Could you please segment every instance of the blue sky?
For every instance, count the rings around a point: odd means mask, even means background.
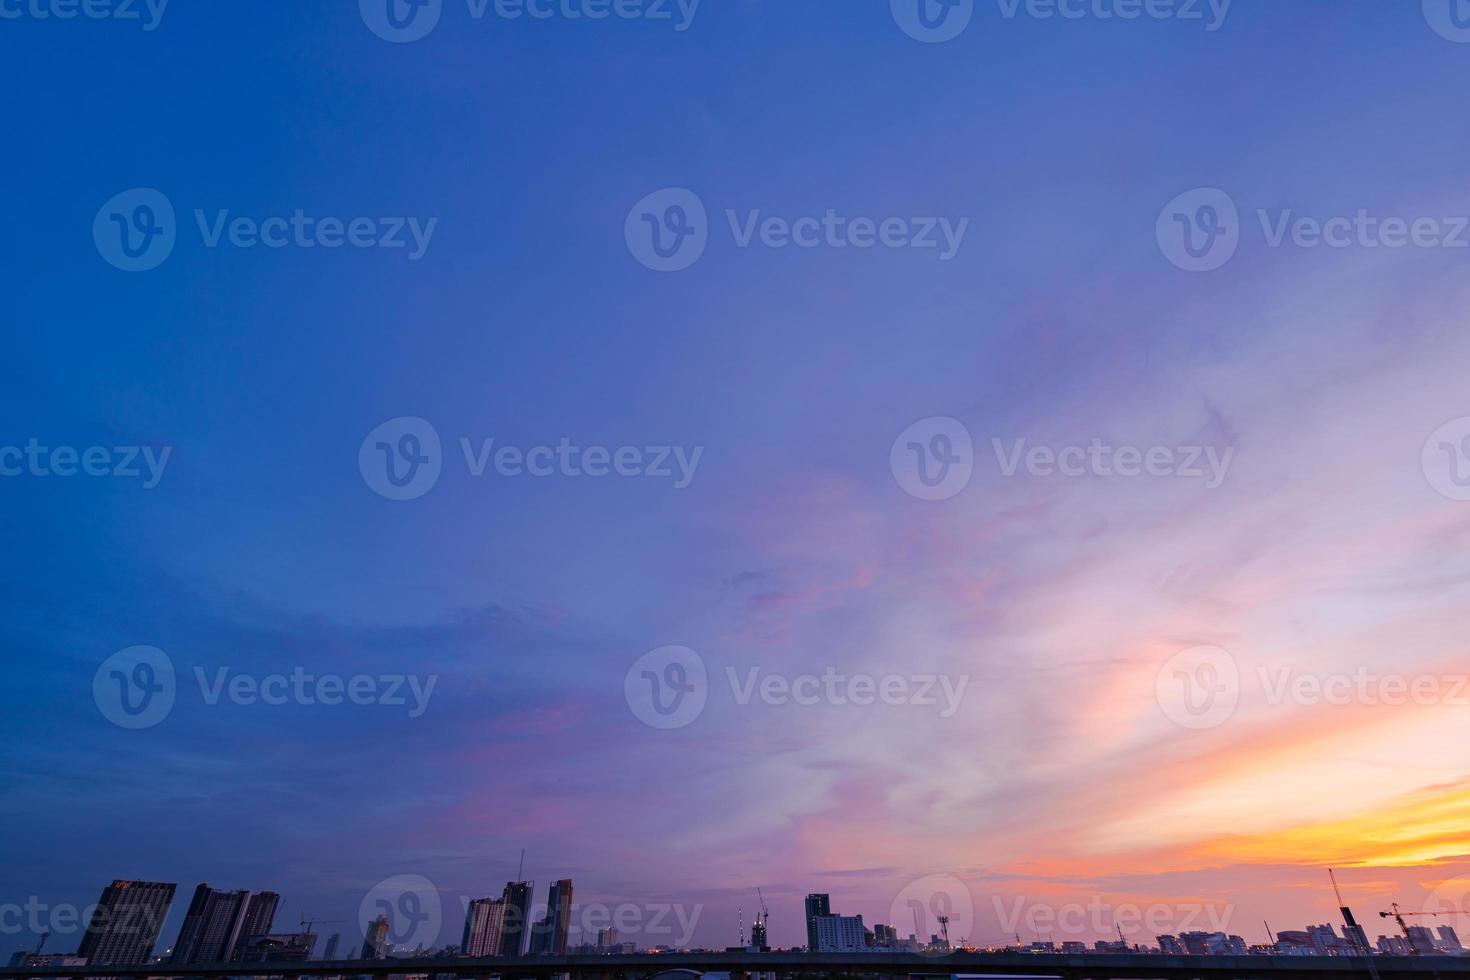
[[[116,20],[0,19],[11,234],[2,240],[10,369],[0,395],[0,445],[173,447],[162,481],[22,476],[0,480],[2,648],[17,692],[0,799],[8,902],[87,903],[114,876],[282,890],[287,914],[349,919],[374,883],[407,872],[430,878],[447,902],[497,891],[525,846],[539,880],[570,874],[587,900],[702,902],[699,941],[725,943],[758,884],[775,902],[777,942],[800,942],[799,896],[816,889],[879,922],[908,882],[952,874],[975,889],[975,940],[999,940],[989,893],[1053,902],[1075,890],[1173,904],[1228,890],[1257,918],[1300,922],[1328,908],[1322,895],[1282,894],[1325,860],[1362,861],[1383,901],[1423,897],[1464,852],[1459,837],[1394,855],[1316,851],[1301,842],[1374,837],[1414,794],[1464,779],[1463,752],[1421,749],[1425,768],[1384,780],[1382,760],[1351,740],[1364,719],[1270,707],[1200,735],[1171,729],[1152,701],[1158,664],[1191,643],[1220,644],[1246,667],[1413,664],[1440,677],[1456,653],[1466,513],[1424,479],[1419,451],[1436,427],[1464,415],[1463,253],[1452,248],[1271,248],[1256,213],[1449,219],[1469,212],[1461,104],[1470,48],[1437,35],[1417,2],[1235,2],[1217,31],[1176,19],[1037,19],[979,0],[967,31],[940,45],[906,37],[886,5],[706,0],[685,32],[665,22],[475,19],[454,0],[422,41],[386,43],[347,1],[256,10],[173,0],[155,30]],[[970,677],[967,710],[953,718],[850,706],[741,705],[722,687],[725,669],[816,675],[827,669]],[[1095,437],[1128,445],[1233,447],[1231,478],[1211,492],[1188,480],[1004,478],[990,440],[1083,445]],[[205,704],[192,672],[268,675],[301,667],[317,673],[436,676],[435,699],[421,718],[384,706]],[[702,449],[694,479],[471,476],[460,441]],[[969,220],[953,260],[923,249],[738,248],[726,217],[819,215]],[[193,213],[435,220],[427,250],[205,247]],[[671,643],[698,650],[712,678],[706,714],[679,732],[650,730],[623,701],[624,674],[643,653]],[[109,723],[90,693],[103,660],[138,643],[164,650],[181,677],[178,704],[159,726],[131,732]],[[694,192],[709,211],[709,248],[683,272],[651,272],[624,244],[624,220],[643,196],[671,186]],[[158,269],[129,274],[103,260],[90,231],[105,201],[135,187],[157,188],[177,211],[178,244]],[[959,419],[974,438],[976,475],[952,500],[916,501],[889,470],[895,436],[932,416]],[[375,494],[356,463],[366,433],[405,415],[428,420],[443,440],[443,473],[429,494],[401,503]],[[1197,187],[1225,190],[1242,215],[1236,257],[1207,274],[1171,265],[1154,232],[1165,203]],[[1302,797],[1259,826],[1237,812],[1310,768],[1294,747],[1349,760],[1336,785],[1377,787],[1350,808]],[[1408,739],[1439,731],[1421,712],[1374,718]],[[1116,787],[1178,770],[1148,806]]]

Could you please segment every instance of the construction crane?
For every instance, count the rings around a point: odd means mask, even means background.
[[[1429,911],[1403,912],[1397,902],[1391,904],[1391,911],[1380,911],[1379,916],[1385,918],[1390,917],[1394,918],[1404,934],[1412,955],[1418,955],[1422,952],[1415,943],[1404,916],[1428,916],[1455,915],[1462,914],[1457,911]]]
[[[1351,910],[1343,900],[1333,870],[1328,868],[1329,878],[1332,885],[1345,926],[1345,933],[1351,946],[1362,955],[1371,955],[1372,950],[1368,943],[1366,933],[1357,923]]]
[[[752,945],[759,949],[769,947],[769,934],[768,929],[769,911],[760,888],[757,888],[759,908],[752,931]],[[756,936],[757,929],[760,934]]]

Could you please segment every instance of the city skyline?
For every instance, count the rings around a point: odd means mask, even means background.
[[[1037,939],[1063,914],[1096,942],[1124,909],[1140,942],[1223,924],[1248,942],[1341,919],[1326,867],[1374,941],[1388,909],[1464,908],[1470,872],[1470,763],[1462,735],[1470,697],[1462,625],[1470,594],[1470,306],[1466,0],[704,0],[356,0],[295,4],[0,0],[9,235],[0,235],[7,373],[0,395],[0,650],[12,696],[0,780],[0,909],[79,939],[85,912],[115,875],[178,884],[160,944],[177,937],[197,884],[280,894],[274,927],[363,950],[361,903],[414,876],[438,896],[437,945],[462,941],[465,902],[503,897],[505,881],[575,881],[575,906],[682,911],[695,943],[727,947],[767,904],[772,946],[806,943],[805,895],[908,933],[891,909],[941,878],[963,884],[979,943]],[[240,902],[222,896],[200,918],[235,932]],[[12,951],[39,936],[1,924]]]
[[[270,939],[273,958],[295,951],[310,959],[324,937],[333,948],[360,928],[361,949],[348,960],[447,953],[465,956],[538,956],[577,952],[738,948],[742,943],[695,943],[692,929],[671,943],[669,923],[658,925],[651,934],[612,925],[633,908],[578,905],[570,878],[553,880],[538,902],[534,880],[507,880],[500,899],[462,897],[463,933],[455,926],[456,905],[419,876],[404,875],[381,883],[361,901],[356,919],[327,919],[336,927],[328,937],[303,915],[301,935],[273,925],[282,897],[274,891],[226,890],[199,883],[187,904],[174,943],[162,946],[176,883],[117,879],[107,886],[88,916],[75,953],[55,947],[67,943],[68,930],[42,938],[56,940],[35,955],[83,957],[78,961],[105,964],[148,962],[186,966],[249,961],[259,940]],[[975,934],[984,918],[965,884],[944,875],[922,881],[895,898],[885,917],[852,909],[829,893],[806,893],[798,921],[802,940],[795,948],[821,952],[856,952],[879,949],[1006,949],[1036,952],[1149,952],[1204,955],[1243,955],[1268,951],[1318,955],[1355,955],[1371,948],[1374,953],[1412,955],[1464,951],[1455,926],[1466,903],[1427,910],[1406,909],[1400,920],[1400,931],[1376,934],[1359,929],[1350,907],[1337,908],[1338,920],[1285,929],[1249,939],[1236,932],[1238,911],[1229,901],[1206,907],[1132,909],[1092,899],[1042,907],[1044,918],[1015,906],[1002,934],[992,940]],[[735,927],[749,949],[763,948],[771,916],[761,887],[748,920],[741,905]],[[11,957],[20,963],[33,944],[23,944]],[[13,909],[5,909],[6,932],[13,935]],[[914,929],[896,920],[911,912]],[[997,917],[1003,919],[1000,896],[994,896]],[[793,948],[775,941],[769,948]]]

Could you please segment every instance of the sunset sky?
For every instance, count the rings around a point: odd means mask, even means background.
[[[1271,246],[1281,216],[1431,219],[1448,229],[1470,212],[1469,46],[1438,34],[1416,0],[1236,0],[1219,29],[1176,19],[1038,19],[980,0],[963,35],[932,45],[907,37],[884,2],[705,0],[687,31],[656,21],[474,18],[455,0],[421,41],[382,41],[347,0],[275,8],[176,1],[153,31],[113,21],[0,20],[11,235],[1,236],[9,371],[0,392],[0,445],[173,447],[162,479],[0,477],[0,647],[12,677],[0,777],[2,905],[86,906],[113,877],[180,882],[168,944],[195,882],[282,892],[281,927],[312,916],[357,942],[360,902],[382,880],[423,875],[443,900],[441,943],[458,942],[463,899],[499,893],[525,848],[527,878],[573,878],[578,902],[698,907],[693,942],[730,946],[765,893],[775,944],[804,943],[801,896],[829,891],[835,910],[888,923],[900,898],[960,881],[974,907],[962,935],[975,943],[1109,938],[1118,909],[1165,908],[1163,931],[1219,927],[1246,937],[1338,919],[1327,866],[1374,938],[1387,905],[1466,908],[1470,877],[1470,504],[1443,494],[1421,456],[1432,433],[1470,414],[1470,247]],[[437,218],[421,259],[402,250],[206,247],[193,213]],[[725,213],[798,216],[969,219],[960,250],[740,247]],[[459,445],[701,447],[688,487],[657,478],[471,475]],[[435,677],[427,706],[210,703],[194,677],[289,674]],[[1005,452],[1029,446],[1199,447],[1232,454],[1218,487],[1192,477],[1004,474]],[[827,672],[965,681],[959,705],[741,703],[730,679]],[[128,274],[98,255],[92,223],[110,197],[138,186],[162,191],[178,213],[178,245],[159,269]],[[630,207],[660,188],[689,188],[709,210],[709,248],[685,271],[651,272],[624,241]],[[443,441],[443,475],[418,500],[386,500],[359,472],[359,448],[375,426],[406,415],[428,420]],[[179,674],[177,704],[160,724],[134,732],[111,723],[92,692],[102,661],[135,644],[159,648]],[[1240,210],[1238,252],[1213,272],[1179,269],[1155,233],[1164,206],[1196,188],[1220,188]],[[683,728],[647,726],[625,698],[624,676],[647,651],[690,647],[708,669],[705,709]],[[919,500],[889,466],[899,433],[936,416],[957,420],[973,439],[973,477],[948,500]],[[1201,645],[1225,653],[1234,712],[1202,728],[1181,724],[1172,657]],[[1101,928],[1034,930],[1012,911],[1103,905]],[[1347,698],[1302,696],[1301,679],[1352,679]],[[36,940],[0,919],[0,954]],[[1383,697],[1390,676],[1429,696]]]

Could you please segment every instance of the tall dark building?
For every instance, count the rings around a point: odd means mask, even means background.
[[[361,959],[387,959],[389,922],[386,915],[380,915],[374,920],[366,924],[364,930],[364,940]]]
[[[176,884],[115,879],[102,893],[78,949],[78,955],[86,958],[89,964],[143,964],[151,958],[158,935],[175,893]]]
[[[503,893],[504,915],[501,932],[499,956],[520,956],[526,949],[530,923],[530,912],[534,883],[527,881],[507,882]]]
[[[271,934],[280,899],[279,893],[271,891],[263,891],[250,896],[241,933],[242,940],[251,937]]]
[[[244,890],[227,891],[210,888],[205,882],[197,886],[176,941],[171,962],[177,964],[209,963],[226,962],[232,959],[240,940],[251,894]]]
[[[532,951],[539,954],[562,955],[566,953],[572,902],[573,884],[570,879],[553,881],[549,894],[545,917],[539,922],[533,940]]]
[[[830,896],[827,894],[813,893],[806,896],[805,903],[805,914],[807,929],[807,951],[816,951],[818,947],[817,926],[817,918],[831,916]]]
[[[505,903],[503,899],[485,898],[471,901],[468,906],[460,951],[466,956],[477,957],[495,956],[499,954],[504,918]]]
[[[323,959],[327,961],[333,961],[336,957],[341,937],[340,933],[334,933],[328,940],[323,955]]]

